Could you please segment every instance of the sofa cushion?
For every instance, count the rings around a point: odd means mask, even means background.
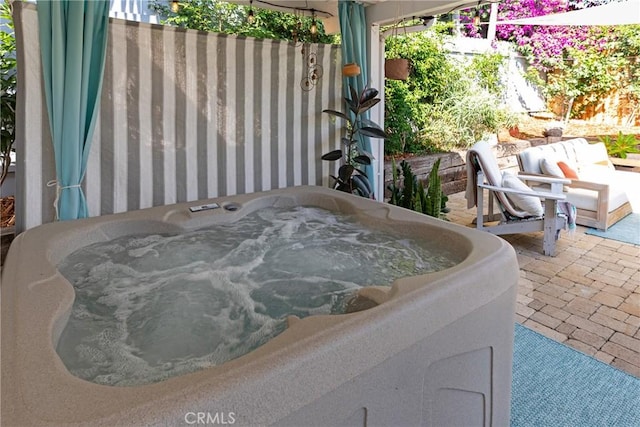
[[[637,184],[639,181],[637,179],[640,175],[634,172],[619,171],[614,169],[610,169],[605,166],[592,165],[581,168],[579,173],[581,181],[596,182],[594,183],[608,184],[611,186],[622,187],[626,187],[627,182],[630,180]]]
[[[607,184],[609,187],[609,192],[607,204],[607,211],[611,212],[624,204],[632,200],[633,188],[640,188],[640,174],[632,172],[628,172],[612,170],[605,166],[592,165],[581,169],[580,174],[580,181],[585,182],[591,182],[601,184]],[[598,195],[598,191],[565,186],[566,201],[571,203],[580,209],[591,211],[596,211],[598,203],[597,199]],[[535,186],[533,190],[544,191],[549,191],[547,187]],[[640,197],[636,204],[640,205]]]
[[[607,150],[605,144],[601,142],[596,143],[583,145],[583,144],[578,145],[577,154],[577,162],[580,167],[588,167],[594,165],[604,166],[611,170],[615,169],[609,160]]]
[[[528,148],[519,153],[518,160],[521,170],[526,173],[533,173],[538,174],[543,173],[540,167],[540,163],[543,158],[549,158],[550,160],[563,161],[574,169],[577,169],[578,160],[581,155],[577,154],[583,152],[585,147],[589,145],[587,141],[583,138],[576,138],[551,144],[537,146]]]
[[[560,160],[557,164],[557,165],[565,177],[571,179],[579,179],[577,172],[565,162]]]
[[[558,162],[552,159],[547,158],[543,158],[540,162],[540,169],[543,174],[558,177],[564,178],[565,176],[562,170],[558,165]]]
[[[506,196],[517,208],[532,216],[538,217],[543,215],[544,212],[540,198],[532,195],[507,193]],[[517,177],[508,173],[503,173],[502,182],[502,186],[507,188],[519,190],[525,192],[529,192],[533,193],[533,190],[530,188]]]
[[[604,183],[619,183],[620,180],[618,178],[619,175],[615,169],[611,169],[605,165],[591,164],[583,165],[581,164],[578,172],[581,180],[593,182]]]
[[[567,201],[579,209],[577,223],[591,226],[596,223],[604,227],[610,226],[616,220],[601,216],[603,209],[610,213],[624,207],[628,203],[634,212],[640,212],[640,173],[621,171],[615,169],[609,159],[606,147],[602,142],[590,144],[582,138],[528,148],[520,153],[517,157],[521,171],[525,173],[541,173],[550,174],[550,167],[546,172],[542,171],[543,158],[552,161],[564,161],[580,177],[570,185],[564,187]],[[601,184],[597,187],[607,186],[606,191],[577,188],[579,186],[589,186],[589,183]],[[543,186],[537,186],[534,190],[549,191]],[[603,197],[606,192],[606,200],[597,200]]]
[[[576,208],[591,211],[596,211],[598,207],[597,194],[595,191],[591,190],[569,187],[566,192],[566,201],[576,206]],[[611,212],[618,208],[629,201],[626,193],[623,188],[616,186],[610,186],[609,190],[608,205],[608,212]]]
[[[614,170],[613,174],[615,177],[616,186],[619,187],[626,192],[626,195],[635,213],[640,213],[640,173],[636,172],[626,171]]]

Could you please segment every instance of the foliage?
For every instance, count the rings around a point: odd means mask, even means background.
[[[11,162],[10,156],[15,138],[16,77],[16,61],[15,56],[16,44],[11,13],[11,6],[8,0],[3,0],[0,6],[0,20],[6,22],[2,25],[9,31],[4,30],[0,30],[0,142],[0,185],[4,182]]]
[[[446,207],[447,196],[442,193],[441,179],[438,174],[440,163],[440,158],[435,162],[427,180],[427,188],[420,182],[412,171],[410,164],[403,160],[400,164],[399,168],[396,166],[395,159],[392,158],[393,181],[388,187],[391,193],[391,197],[389,203],[419,212],[437,218],[446,219],[445,213],[449,211]],[[400,174],[402,174],[402,180],[400,180]]]
[[[477,81],[480,87],[486,90],[490,93],[499,97],[503,96],[505,91],[504,86],[500,79],[501,72],[506,63],[505,58],[501,53],[485,53],[483,54],[474,55],[468,68],[477,74]]]
[[[621,66],[621,73],[625,76],[621,78],[621,83],[618,89],[622,95],[626,95],[631,102],[635,103],[636,115],[640,110],[640,25],[625,25],[616,27],[613,31],[613,37],[615,37],[615,49],[625,61]]]
[[[545,72],[562,65],[564,49],[568,47],[582,48],[588,45],[587,40],[592,28],[581,26],[552,26],[512,25],[508,24],[497,26],[497,38],[514,42],[518,51],[525,56],[530,64],[540,71]],[[553,13],[565,12],[570,10],[567,0],[509,0],[499,3],[499,20],[505,20],[541,16]]]
[[[616,139],[612,139],[609,135],[599,137],[599,140],[605,144],[609,156],[625,159],[627,158],[627,154],[632,153],[640,153],[640,141],[634,135],[628,134],[623,134],[619,131]]]
[[[488,28],[485,22],[488,22],[490,14],[490,7],[489,3],[484,5],[479,5],[473,8],[465,9],[458,11],[459,20],[462,25],[463,32],[467,37],[478,38],[482,38],[486,37],[486,32]],[[476,14],[480,17],[481,25],[475,26],[474,21]]]
[[[419,135],[427,119],[426,112],[426,105],[444,97],[447,91],[460,80],[459,72],[448,58],[443,47],[443,34],[439,32],[424,32],[419,34],[413,34],[387,38],[385,46],[387,57],[405,58],[410,60],[412,67],[411,75],[406,81],[394,80],[387,80],[385,84],[385,123],[390,137],[384,148],[388,153],[407,152],[423,152],[425,148],[419,139]]]
[[[529,77],[548,97],[559,97],[567,107],[567,119],[571,113],[577,117],[589,106],[596,105],[601,98],[613,90],[617,90],[637,104],[640,99],[640,64],[636,59],[640,51],[640,25],[629,25],[610,27],[565,26],[500,25],[497,29],[497,38],[514,42],[518,52],[525,56],[533,68],[529,72]],[[499,3],[499,20],[523,18],[543,15],[607,3],[608,0],[509,0]]]
[[[418,182],[416,176],[412,173],[411,166],[404,159],[400,164],[400,169],[396,165],[395,158],[392,158],[392,182],[388,187],[391,193],[389,203],[412,210],[415,205],[415,195]],[[403,179],[398,178],[402,174]],[[404,187],[400,186],[403,181]]]
[[[581,107],[573,111],[579,115],[586,106],[597,104],[601,97],[621,86],[624,76],[620,71],[625,67],[625,59],[613,52],[607,55],[604,51],[586,50],[581,50],[569,47],[566,51],[567,59],[556,71],[548,74],[547,82],[545,87],[548,95],[553,96],[559,96],[567,102],[580,98],[578,105]]]
[[[385,145],[386,154],[405,152],[418,153],[469,146],[488,133],[496,133],[499,129],[515,125],[515,117],[501,106],[500,100],[503,95],[503,89],[500,83],[500,73],[505,61],[499,53],[479,55],[470,62],[460,62],[447,55],[444,45],[447,39],[446,27],[440,27],[433,31],[386,39],[386,56],[408,58],[413,65],[412,73],[406,81],[387,80],[385,87],[385,121],[390,138]]]
[[[422,118],[426,117],[426,105],[418,100],[417,94],[411,90],[406,82],[395,80],[387,80],[385,84],[385,125],[390,137],[385,144],[385,151],[389,153],[401,153],[422,151],[419,143],[418,134],[423,123]]]
[[[449,150],[462,147],[469,147],[489,134],[494,134],[503,128],[510,128],[517,123],[516,116],[505,108],[499,106],[496,98],[491,96],[486,90],[478,88],[473,92],[454,93],[447,99],[438,104],[430,105],[427,111],[432,120],[426,124],[422,137],[425,142],[444,150]]]
[[[450,212],[446,205],[448,198],[442,191],[442,183],[439,174],[440,158],[434,164],[429,174],[427,182],[428,187],[424,196],[421,197],[421,202],[422,212],[428,215],[446,220],[446,213]]]
[[[312,37],[310,31],[312,17],[298,17],[293,14],[253,7],[252,9],[255,19],[253,25],[248,22],[249,7],[237,5],[220,0],[198,0],[180,1],[178,11],[174,13],[166,0],[151,0],[149,8],[165,18],[161,23],[180,27],[211,32],[216,32],[228,34],[236,34],[250,37],[283,40],[294,40],[294,32],[300,41],[306,42],[335,43],[335,37],[326,35],[321,20],[315,20],[318,31],[316,35]]]
[[[344,164],[340,166],[337,177],[331,176],[334,180],[333,189],[354,194],[369,198],[373,197],[372,187],[364,171],[360,169],[358,165],[370,165],[373,156],[359,147],[362,137],[387,138],[388,136],[380,126],[363,116],[367,111],[380,102],[377,89],[371,88],[365,88],[359,95],[354,88],[350,86],[351,97],[344,97],[349,112],[345,113],[329,109],[322,111],[333,116],[343,119],[347,122],[347,135],[341,139],[345,150],[338,149],[322,155],[322,160],[334,161],[345,158]]]

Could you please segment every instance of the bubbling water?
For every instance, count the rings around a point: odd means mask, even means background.
[[[286,329],[286,317],[344,313],[346,304],[360,287],[374,285],[390,285],[395,279],[445,269],[461,261],[444,248],[435,248],[397,233],[380,231],[365,227],[348,216],[313,207],[266,208],[248,215],[234,223],[217,225],[176,235],[127,236],[85,247],[71,254],[59,264],[58,269],[74,286],[76,297],[68,323],[61,336],[56,350],[72,374],[95,383],[125,386],[151,383],[220,364],[250,352]]]

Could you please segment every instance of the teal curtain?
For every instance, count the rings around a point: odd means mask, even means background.
[[[37,3],[45,95],[56,163],[56,210],[58,219],[63,220],[88,217],[86,201],[80,185],[84,177],[99,105],[106,52],[109,0],[69,0],[41,1]]]
[[[342,44],[341,43],[343,65],[347,63],[357,63],[361,69],[360,75],[353,77],[343,77],[344,92],[346,96],[350,96],[349,86],[354,87],[359,94],[368,84],[367,28],[364,7],[361,3],[357,3],[352,0],[339,0],[339,16]],[[374,193],[376,192],[375,184],[376,180],[373,174],[373,168],[370,164],[365,167],[365,172],[372,186]],[[371,153],[371,145],[368,137],[361,137],[360,144],[362,150]],[[368,111],[363,114],[366,119],[371,119]]]

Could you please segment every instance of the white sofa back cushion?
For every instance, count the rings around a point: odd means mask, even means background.
[[[601,142],[583,145],[578,146],[577,154],[578,166],[581,168],[588,168],[592,166],[598,166],[605,167],[611,170],[615,169],[612,163],[610,162],[605,144]]]
[[[613,170],[613,165],[609,162],[606,148],[604,143],[600,142],[592,144],[588,143],[584,138],[576,138],[568,140],[529,148],[522,151],[518,156],[518,161],[523,172],[540,174],[541,173],[545,174],[541,167],[541,163],[543,159],[547,159],[547,162],[554,162],[563,161],[568,164],[571,168],[579,172],[581,168],[588,167],[595,165],[603,166]]]
[[[543,173],[540,167],[541,159],[546,158],[556,161],[565,161],[570,167],[575,168],[579,162],[578,160],[579,156],[578,153],[584,151],[588,151],[588,142],[583,138],[576,138],[547,145],[541,145],[529,148],[521,152],[518,157],[519,159],[521,170],[525,172],[540,174]]]

